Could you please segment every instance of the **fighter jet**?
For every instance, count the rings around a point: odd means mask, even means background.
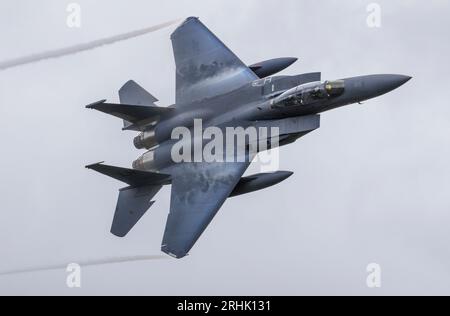
[[[320,114],[333,109],[377,97],[396,89],[412,78],[408,76],[388,74],[360,76],[335,80],[322,80],[319,72],[288,76],[273,76],[295,62],[297,58],[278,58],[249,65],[245,64],[197,18],[189,17],[171,35],[176,67],[176,103],[166,107],[156,105],[157,99],[134,81],[129,81],[119,90],[120,104],[109,103],[104,100],[86,106],[124,120],[123,130],[140,133],[134,138],[134,147],[147,151],[133,163],[131,168],[123,168],[97,163],[86,167],[127,184],[120,191],[111,229],[111,233],[119,237],[125,237],[139,220],[154,203],[153,199],[163,186],[171,184],[171,202],[161,248],[163,252],[176,258],[182,258],[186,256],[228,198],[250,193],[277,184],[291,176],[292,172],[284,171],[257,174],[243,177],[256,153],[293,143],[300,138],[320,127]],[[174,130],[181,127],[192,132],[190,140],[196,141],[199,136],[193,130],[200,119],[203,130],[212,127],[225,132],[228,128],[245,127],[276,129],[277,133],[258,136],[258,140],[248,138],[242,143],[233,145],[238,153],[232,157],[245,159],[188,160],[178,161],[173,160],[174,147],[179,143],[180,138],[174,139]],[[249,149],[256,143],[255,154]],[[200,143],[204,144],[206,140],[201,137]],[[273,138],[278,138],[274,146]],[[266,142],[266,147],[258,145]]]

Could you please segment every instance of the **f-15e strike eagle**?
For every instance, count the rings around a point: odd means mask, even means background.
[[[254,156],[250,154],[250,138],[240,145],[236,142],[233,147],[244,147],[240,152],[245,159],[173,161],[173,149],[177,142],[173,137],[173,132],[178,126],[193,131],[196,120],[201,120],[203,129],[214,127],[220,131],[233,127],[277,128],[277,135],[267,134],[263,141],[271,144],[265,147],[256,146],[256,152],[274,147],[271,138],[277,137],[276,146],[288,145],[320,126],[320,113],[339,107],[359,102],[379,96],[395,89],[407,82],[412,77],[401,75],[370,75],[322,82],[320,73],[310,73],[293,76],[272,76],[295,62],[297,58],[279,58],[247,66],[231,51],[197,18],[191,17],[184,21],[171,36],[176,66],[176,104],[168,107],[156,106],[157,99],[133,81],[129,81],[119,90],[120,104],[112,104],[102,100],[86,107],[112,115],[124,120],[124,130],[136,131],[140,133],[134,140],[135,148],[149,150],[133,163],[132,170],[98,163],[86,167],[126,183],[127,187],[120,190],[111,230],[113,235],[125,237],[154,202],[153,198],[164,185],[171,185],[171,204],[161,248],[162,251],[176,258],[185,257],[207,227],[227,198],[253,192],[276,184],[291,176],[291,172],[262,173],[247,177],[242,177]],[[194,132],[193,141],[199,136]]]

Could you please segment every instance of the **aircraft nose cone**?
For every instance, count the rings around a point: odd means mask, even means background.
[[[410,80],[412,77],[404,75],[384,75],[387,77],[386,80],[387,85],[392,88],[391,90],[395,89],[401,86]]]
[[[410,76],[390,74],[386,74],[384,75],[378,75],[370,76],[366,77],[366,86],[369,91],[375,95],[379,95],[387,93],[401,86],[411,79]]]
[[[355,102],[364,101],[387,93],[401,86],[410,80],[412,78],[409,76],[393,74],[381,74],[379,75],[372,75],[349,78],[350,79],[344,79],[345,83],[346,94],[350,100]]]

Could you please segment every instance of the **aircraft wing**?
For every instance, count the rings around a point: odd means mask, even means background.
[[[176,65],[176,102],[177,106],[212,97],[224,94],[240,87],[259,78],[198,19],[190,17],[175,30],[171,37]]]
[[[177,169],[172,172],[172,181],[171,204],[164,235],[161,250],[170,255],[177,258],[181,258],[187,255],[190,250],[234,189],[250,163],[246,162],[236,162],[232,163],[224,162],[217,162],[215,163],[186,163],[175,166]]]

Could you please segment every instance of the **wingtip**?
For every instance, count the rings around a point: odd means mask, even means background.
[[[175,37],[180,31],[182,29],[186,26],[192,22],[200,22],[201,24],[199,17],[191,16],[183,20],[180,21],[182,21],[181,23],[173,33],[172,32],[171,39],[173,40]]]
[[[187,252],[181,252],[172,250],[166,245],[162,245],[161,247],[161,251],[171,257],[176,259],[180,259],[184,258],[189,255]]]
[[[102,99],[102,100],[89,104],[85,106],[88,109],[94,109],[95,107],[95,106],[105,103],[107,100],[106,99]]]
[[[191,21],[195,20],[199,20],[199,17],[195,16],[191,16],[187,17],[184,21],[185,23]]]
[[[100,161],[102,162],[93,163],[95,164],[86,165],[85,168],[88,169],[92,169],[94,167],[102,164],[106,162],[104,161]]]

